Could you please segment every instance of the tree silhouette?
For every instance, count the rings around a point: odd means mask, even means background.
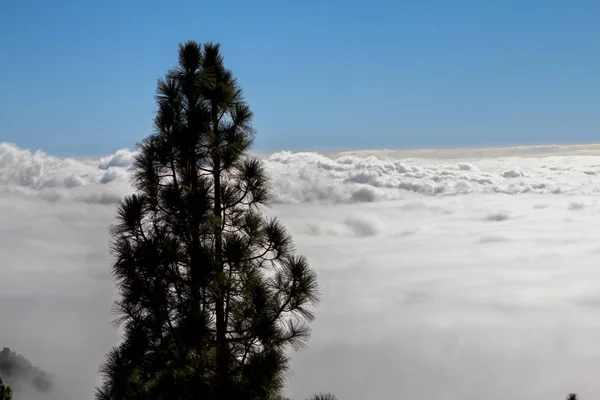
[[[5,347],[0,352],[0,375],[18,392],[23,384],[30,385],[38,391],[44,393],[49,391],[52,386],[52,381],[50,375],[44,371],[34,366],[23,356]]]
[[[158,82],[155,132],[140,144],[132,181],[136,193],[124,199],[118,209],[118,219],[112,230],[112,247],[116,260],[112,269],[120,295],[116,309],[124,337],[122,343],[109,352],[101,369],[105,381],[96,391],[96,399],[279,399],[287,368],[286,349],[303,347],[310,333],[308,324],[314,316],[309,308],[317,302],[317,278],[304,257],[295,255],[291,237],[276,219],[267,219],[261,212],[270,197],[267,176],[260,161],[247,155],[253,140],[252,113],[233,74],[224,66],[219,44],[187,42],[179,47],[179,64]]]
[[[4,383],[1,377],[0,378],[0,400],[11,400],[12,398],[12,391],[10,387],[4,384]]]
[[[337,397],[332,394],[328,393],[319,393],[310,398],[310,400],[337,400]]]

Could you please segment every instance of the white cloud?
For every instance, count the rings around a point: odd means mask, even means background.
[[[112,167],[118,167],[129,168],[133,163],[136,152],[125,149],[120,149],[113,155],[101,158],[98,164],[98,169],[106,170]]]
[[[128,171],[133,160],[133,152],[125,150],[119,150],[115,155],[99,160],[87,160],[65,159],[56,158],[39,151],[34,153],[6,143],[0,143],[0,190],[6,192],[20,193],[41,198],[51,202],[62,201],[79,201],[87,203],[97,202],[101,204],[113,203],[123,196],[131,191],[128,182]]]
[[[495,193],[518,194],[526,193],[555,194],[559,193],[586,194],[596,193],[600,187],[596,184],[590,185],[590,180],[594,178],[589,172],[600,171],[596,157],[582,156],[578,157],[552,156],[541,158],[514,158],[474,159],[467,162],[462,159],[435,159],[409,158],[401,160],[387,157],[378,158],[367,153],[339,154],[332,158],[316,153],[302,153],[280,152],[266,157],[266,165],[273,177],[275,200],[280,203],[295,203],[314,202],[326,204],[355,203],[404,199],[412,193],[433,196],[478,193]]]
[[[360,152],[329,155],[282,152],[266,156],[266,166],[272,177],[276,206],[270,211],[289,227],[299,251],[307,256],[319,275],[323,295],[309,348],[293,357],[289,394],[301,400],[316,391],[330,391],[347,400],[407,398],[439,399],[488,398],[560,399],[569,391],[578,391],[583,399],[597,396],[596,377],[600,371],[599,321],[600,285],[598,226],[598,199],[600,160],[598,156],[556,156],[561,150],[553,146],[551,156],[486,158],[469,157],[455,152],[452,158],[424,158],[415,153],[400,159],[397,152]],[[0,143],[0,347],[9,346],[58,378],[57,389],[47,400],[90,398],[101,358],[118,337],[110,323],[114,291],[109,272],[108,227],[113,222],[115,202],[131,191],[127,179],[134,153],[124,150],[100,160],[62,159]]]

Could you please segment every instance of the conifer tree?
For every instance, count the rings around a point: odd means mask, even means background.
[[[290,236],[279,222],[263,215],[270,198],[267,176],[261,162],[247,154],[253,140],[252,113],[232,72],[225,67],[218,44],[188,42],[179,46],[179,64],[158,81],[155,132],[140,144],[133,171],[134,194],[124,199],[118,209],[118,219],[112,230],[112,247],[115,259],[112,270],[121,298],[116,304],[117,322],[123,332],[123,341],[109,352],[101,369],[105,381],[95,392],[97,400],[152,399],[274,399],[280,397],[287,368],[286,350],[290,347],[297,349],[305,345],[310,332],[308,324],[313,318],[311,308],[318,300],[316,275],[303,256],[296,255]]]

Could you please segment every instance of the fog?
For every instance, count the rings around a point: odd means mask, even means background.
[[[269,212],[279,217],[292,233],[299,252],[307,256],[319,275],[322,295],[309,348],[292,356],[292,375],[288,384],[289,396],[299,400],[315,392],[329,391],[346,400],[412,398],[416,399],[515,398],[542,399],[561,398],[573,390],[586,399],[598,395],[597,376],[600,372],[600,206],[597,195],[600,188],[600,158],[593,147],[559,147],[400,152],[376,151],[328,154],[282,152],[263,156],[273,184],[274,206]],[[70,400],[91,398],[102,357],[119,338],[112,324],[111,306],[116,294],[111,280],[108,227],[114,220],[116,202],[131,191],[127,181],[133,153],[125,149],[98,160],[61,159],[0,142],[0,347],[10,347],[56,378],[53,390],[39,399]],[[23,398],[38,400],[33,392]]]

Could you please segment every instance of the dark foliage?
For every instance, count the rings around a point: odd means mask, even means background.
[[[306,400],[337,400],[337,398],[335,395],[328,393],[319,393],[314,395],[308,399]],[[280,400],[292,400],[288,398],[287,398],[283,398]]]
[[[51,389],[52,383],[50,375],[34,366],[23,356],[12,351],[8,348],[4,348],[0,353],[0,375],[5,381],[16,389],[23,385],[27,385],[31,386],[41,393],[45,393]]]
[[[0,378],[0,400],[12,400],[12,390],[9,386],[5,385],[1,377]]]
[[[337,400],[337,397],[332,394],[328,393],[319,393],[321,394],[317,394],[310,398],[309,400]]]
[[[265,218],[261,211],[270,198],[266,174],[260,161],[247,156],[254,134],[251,125],[252,114],[232,73],[224,67],[218,44],[189,42],[179,47],[179,64],[158,82],[155,132],[140,144],[132,182],[137,193],[126,198],[118,208],[118,220],[112,230],[115,261],[112,270],[121,296],[115,307],[124,335],[123,343],[110,351],[101,370],[105,381],[96,391],[97,400],[150,399],[275,399],[280,397],[288,364],[286,348],[302,348],[309,335],[308,323],[313,317],[310,307],[317,302],[317,278],[304,257],[295,255],[291,237],[277,220]]]

